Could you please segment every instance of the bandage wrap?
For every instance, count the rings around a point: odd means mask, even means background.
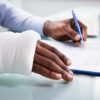
[[[35,51],[37,42],[40,38],[40,35],[37,33],[33,31],[26,31],[22,33],[16,33],[8,32],[0,33],[0,73],[10,73],[25,74],[30,74],[32,71],[32,66],[33,64]]]

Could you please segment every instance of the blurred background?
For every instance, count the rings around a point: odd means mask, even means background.
[[[8,0],[10,1],[16,6],[20,7],[33,14],[44,17],[45,16],[46,16],[60,12],[66,10],[70,8],[79,7],[100,7],[100,0]]]

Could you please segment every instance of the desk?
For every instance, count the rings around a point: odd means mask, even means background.
[[[74,75],[74,79],[73,82],[69,83],[68,83],[63,80],[56,81],[47,79],[42,77],[42,76],[35,75],[27,76],[14,75],[4,74],[5,75],[0,75],[0,100],[100,100],[100,77],[95,77],[84,75]],[[94,39],[89,39],[90,41],[94,41],[96,40]],[[100,38],[99,38],[95,41],[99,41]]]

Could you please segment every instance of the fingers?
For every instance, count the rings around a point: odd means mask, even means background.
[[[39,64],[35,63],[34,63],[32,71],[36,73],[41,74],[41,75],[51,79],[58,80],[62,78],[67,81],[69,82],[73,80],[73,76],[67,73],[65,72],[67,71],[62,71],[62,73],[61,74],[53,71],[49,70],[43,66]]]
[[[76,36],[80,34],[78,33],[77,33],[74,20],[73,19],[69,19],[69,27],[66,27],[66,33],[72,40],[76,41],[81,40],[79,39],[81,38]],[[87,39],[87,28],[80,20],[79,22],[80,26],[83,36],[83,40],[86,41]]]
[[[57,55],[64,63],[66,65],[71,65],[71,62],[69,58],[68,58],[55,48],[43,42],[40,42],[40,45],[49,50],[53,53]]]
[[[66,25],[64,29],[65,29],[66,33],[67,36],[71,38],[69,39],[75,40],[73,41],[77,41],[80,40],[80,36],[77,32],[75,27],[74,20],[72,19],[67,19],[69,20],[64,20],[64,23],[66,23]]]
[[[69,38],[67,35],[63,35],[65,36],[61,36],[56,38],[55,39],[59,41],[63,41],[70,40],[70,36]]]
[[[87,28],[80,20],[79,22],[82,32],[83,36],[83,40],[86,41],[87,39]]]
[[[69,82],[71,82],[73,80],[73,76],[71,71],[69,73],[66,73],[66,71],[63,70],[61,74],[62,74],[62,77],[65,80]],[[69,74],[70,73],[70,74]]]
[[[44,48],[40,46],[38,46],[36,52],[38,54],[42,56],[52,60],[53,61],[63,69],[67,71],[71,71],[69,69],[64,63],[58,56],[47,49]]]
[[[34,63],[33,70],[32,68],[33,72],[43,75],[41,76],[44,76],[51,79],[58,80],[62,78],[62,75],[58,73],[51,71],[36,63]]]
[[[86,41],[87,39],[87,28],[83,23],[79,21],[80,26],[82,31],[83,36],[83,40]],[[75,46],[78,46],[76,47],[80,46],[80,41],[75,41]]]
[[[64,61],[67,62],[68,65],[68,58],[61,54],[58,54],[58,56],[55,52],[57,51],[53,52],[52,53],[52,48],[54,48],[50,46],[45,43],[44,43],[40,41],[37,43],[36,52],[34,58],[34,63],[35,63],[50,71],[55,72],[61,74],[63,79],[69,82],[73,80],[73,74],[71,70],[65,65]],[[63,59],[59,58],[62,57],[63,57]],[[60,51],[56,52],[59,53],[59,52]]]
[[[77,41],[80,40],[80,36],[79,33],[78,33],[74,30],[70,28],[69,31],[67,28],[66,31],[67,36],[68,36],[73,40]]]
[[[37,54],[35,54],[34,63],[36,63],[51,71],[58,73],[60,73],[61,74],[63,79],[69,82],[73,80],[73,75],[72,71],[69,70],[68,72],[64,70],[58,65],[56,63],[49,59],[44,57]],[[33,65],[33,67],[34,67],[34,66]],[[40,69],[39,68],[39,70],[40,70]]]
[[[87,39],[87,28],[83,28],[82,31],[83,36],[83,40],[86,41]]]
[[[34,62],[35,62],[45,67],[46,68],[56,72],[61,73],[62,71],[62,70],[56,63],[49,59],[38,54],[35,54]]]

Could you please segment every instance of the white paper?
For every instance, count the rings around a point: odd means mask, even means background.
[[[71,59],[72,63],[73,64],[69,67],[72,69],[82,70],[87,71],[100,72],[100,43],[92,43],[88,42],[84,44],[86,45],[83,47],[79,46],[81,47],[75,47],[74,44],[70,43],[62,42],[55,41],[45,40],[44,42],[48,43],[48,44],[53,46],[55,47],[68,57]]]
[[[100,18],[99,19],[100,13],[100,7],[74,7],[73,10],[74,10],[76,14],[78,19],[84,23],[88,28],[87,32],[89,36],[98,36],[100,32],[99,26],[100,27],[99,25],[100,23],[99,24]],[[53,15],[49,16],[46,17],[47,21],[49,19],[50,20],[54,20],[52,21],[56,20],[60,20],[72,18],[72,11],[71,13],[72,9],[73,8],[70,8],[66,10]]]

